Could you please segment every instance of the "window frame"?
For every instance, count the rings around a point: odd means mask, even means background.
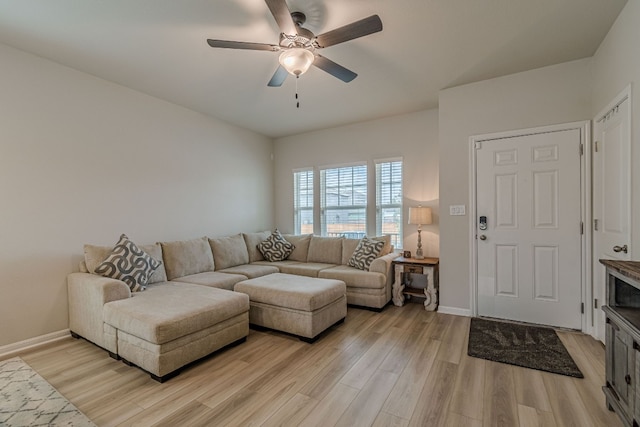
[[[309,234],[314,232],[315,220],[315,169],[311,167],[312,168],[301,168],[293,170],[293,205],[294,227],[294,234]],[[308,190],[306,196],[306,206],[300,206],[301,199],[300,184],[300,180],[301,174],[306,174],[307,188],[311,190],[309,195]],[[311,229],[302,231],[303,225],[302,212],[310,212],[311,224]]]
[[[402,157],[394,157],[390,158],[378,159],[374,160],[375,186],[375,234],[378,235],[390,234],[392,242],[395,248],[403,248],[404,205],[404,162]],[[383,227],[384,220],[383,215],[383,210],[395,209],[398,217],[396,233],[383,233]],[[386,184],[389,186],[389,202],[384,204],[382,198],[383,186],[381,169],[385,164],[390,165],[389,180]],[[398,162],[400,165],[399,179],[394,179],[393,164]],[[392,203],[394,189],[399,189],[399,202]]]
[[[367,161],[343,164],[327,165],[319,167],[319,183],[318,187],[320,203],[319,204],[319,225],[318,230],[321,236],[338,236],[340,235],[351,238],[361,238],[367,234],[369,205],[369,169]],[[352,203],[348,205],[336,204],[328,205],[327,188],[327,171],[338,170],[338,185],[330,188],[342,188],[349,189],[351,193],[350,197]],[[336,211],[349,211],[348,216],[355,212],[361,220],[352,223],[347,220],[346,225],[353,225],[353,229],[341,231],[337,229],[330,231],[328,226],[333,224],[327,220],[327,210]],[[340,170],[352,168],[351,173],[350,183],[343,186],[340,182]],[[364,187],[364,193],[359,195],[363,200],[363,204],[353,204],[357,189]],[[364,168],[364,176],[354,177],[354,168]],[[337,225],[340,223],[332,223]]]

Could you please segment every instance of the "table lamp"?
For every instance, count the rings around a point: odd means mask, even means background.
[[[425,207],[420,206],[416,207],[409,207],[409,217],[408,224],[418,226],[418,237],[417,248],[414,259],[424,259],[422,248],[421,237],[421,225],[427,225],[432,223],[432,213],[430,207]]]

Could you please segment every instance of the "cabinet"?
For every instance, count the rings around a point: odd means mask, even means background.
[[[439,258],[429,258],[419,259],[399,257],[393,261],[395,276],[392,291],[392,299],[395,306],[403,306],[406,297],[417,296],[425,299],[424,304],[426,311],[436,311],[438,306],[439,296],[439,273],[438,268],[439,262]]]
[[[640,262],[602,260],[600,261],[606,268],[606,297],[607,305],[602,307],[606,317],[605,359],[606,367],[606,382],[603,389],[609,409],[616,412],[626,426],[638,426],[640,421],[640,266]]]

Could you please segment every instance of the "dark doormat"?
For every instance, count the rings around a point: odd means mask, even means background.
[[[582,374],[554,330],[550,328],[472,318],[470,329],[468,351],[469,356],[545,371],[578,378],[585,378]]]

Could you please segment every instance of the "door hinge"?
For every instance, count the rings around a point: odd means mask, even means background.
[[[584,234],[584,224],[582,221],[580,224],[580,233],[581,235]]]
[[[583,156],[584,154],[584,145],[581,143],[579,148],[580,152],[580,156]]]
[[[594,299],[594,309],[598,309],[598,299]]]
[[[594,230],[597,231],[598,231],[599,221],[598,219],[594,219]]]
[[[594,144],[594,148],[595,152],[598,152],[598,141],[595,141]]]
[[[584,303],[581,303],[581,314],[584,314]]]

